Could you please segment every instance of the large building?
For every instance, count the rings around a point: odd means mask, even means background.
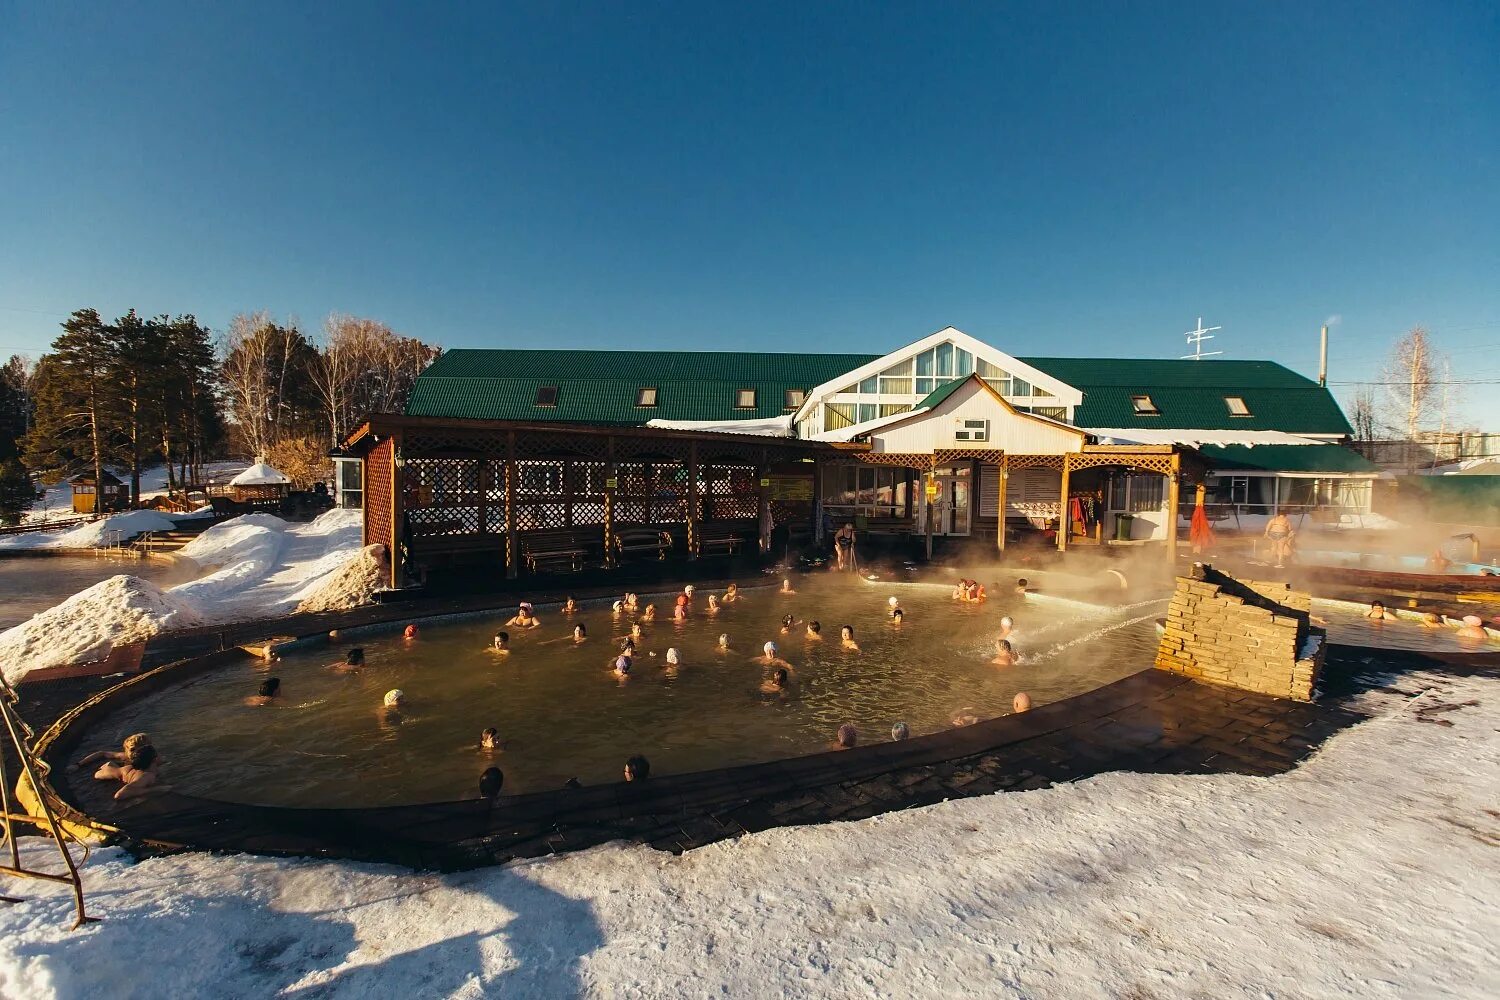
[[[403,415],[377,415],[349,440],[353,452],[368,456],[363,495],[389,506],[366,517],[370,541],[392,541],[409,573],[469,547],[502,546],[510,572],[539,567],[534,554],[568,532],[581,549],[592,532],[605,561],[620,556],[619,528],[655,529],[695,553],[738,528],[752,543],[783,523],[791,534],[818,533],[829,520],[852,521],[867,531],[928,537],[980,536],[1000,547],[1027,529],[1045,532],[1059,544],[1174,541],[1183,511],[1202,484],[1213,517],[1249,528],[1279,509],[1303,518],[1356,519],[1367,511],[1376,468],[1345,446],[1351,427],[1326,388],[1273,362],[1014,357],[951,327],[883,355],[463,349],[446,352],[420,376]],[[371,467],[392,476],[392,486],[371,486]]]

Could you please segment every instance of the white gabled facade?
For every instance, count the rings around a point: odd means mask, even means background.
[[[809,438],[908,411],[935,389],[948,382],[976,373],[1016,409],[1068,422],[1083,399],[1081,391],[950,326],[810,390],[795,417],[798,437]]]

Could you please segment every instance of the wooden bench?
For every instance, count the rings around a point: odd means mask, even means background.
[[[722,552],[729,555],[736,555],[745,542],[743,531],[729,525],[709,525],[700,527],[698,538],[699,554],[708,554]]]
[[[593,547],[597,536],[597,529],[567,529],[532,533],[522,537],[520,543],[525,564],[531,572],[536,573],[548,569],[556,569],[566,565],[573,573],[581,570]]]
[[[620,558],[625,558],[628,554],[640,552],[656,552],[658,559],[665,559],[667,551],[672,548],[673,542],[669,532],[658,528],[646,527],[623,528],[614,534],[612,541],[615,551]]]

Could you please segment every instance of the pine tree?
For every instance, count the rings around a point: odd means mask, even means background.
[[[54,341],[52,352],[41,359],[35,377],[35,419],[23,442],[23,461],[49,484],[89,467],[98,485],[102,477],[112,443],[112,422],[119,409],[119,392],[111,377],[115,365],[114,346],[108,329],[94,309],[81,309],[62,324],[64,332]],[[95,513],[100,512],[103,493],[95,488]]]
[[[22,513],[33,505],[38,495],[30,476],[20,461],[13,457],[0,462],[0,525],[12,526],[20,523]]]
[[[174,376],[167,346],[167,324],[154,320],[142,320],[132,309],[106,329],[111,342],[110,375],[116,393],[119,432],[122,438],[123,457],[130,469],[130,495],[132,508],[140,504],[140,477],[143,458],[155,450],[162,413],[162,398]]]

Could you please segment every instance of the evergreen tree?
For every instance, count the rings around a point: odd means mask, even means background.
[[[12,526],[20,523],[22,513],[33,505],[38,494],[29,474],[18,459],[11,457],[0,462],[0,525]]]
[[[118,414],[116,427],[121,438],[122,459],[129,466],[131,507],[138,507],[140,499],[140,477],[143,458],[155,451],[162,414],[162,401],[168,385],[174,377],[168,347],[167,324],[157,320],[143,321],[132,309],[106,329],[112,344],[109,363]]]
[[[209,331],[188,314],[172,319],[162,316],[152,320],[163,332],[163,348],[168,359],[160,399],[159,425],[162,455],[168,469],[169,487],[184,486],[200,479],[201,463],[223,438],[223,422],[217,390],[218,370]]]
[[[38,363],[34,391],[35,419],[22,443],[24,464],[40,473],[44,482],[53,484],[67,475],[90,468],[97,484],[103,477],[104,467],[114,441],[113,422],[119,410],[119,391],[111,377],[115,369],[114,345],[108,329],[94,309],[81,309],[62,324],[64,332],[53,342],[53,350]],[[99,512],[103,493],[95,488],[95,512]]]
[[[20,452],[19,440],[29,429],[32,417],[31,386],[32,373],[25,358],[14,354],[6,364],[0,367],[0,461],[17,457]]]

